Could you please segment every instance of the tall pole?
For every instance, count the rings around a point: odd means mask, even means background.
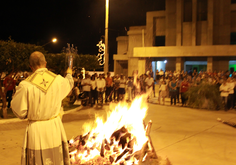
[[[109,70],[109,66],[108,68],[109,64],[109,60],[108,45],[108,24],[109,20],[108,22],[109,18],[109,0],[106,0],[106,7],[105,22],[105,53],[104,57],[105,57],[104,69],[104,73],[107,73]]]

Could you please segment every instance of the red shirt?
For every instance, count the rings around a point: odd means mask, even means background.
[[[189,83],[187,82],[182,81],[181,86],[180,84],[181,91],[179,92],[183,93],[187,91],[189,87]]]
[[[16,84],[16,82],[13,78],[7,77],[5,78],[3,83],[5,88],[7,88],[7,91],[10,91],[14,89]]]
[[[112,85],[112,78],[111,77],[107,77],[106,80],[106,86],[109,87]]]

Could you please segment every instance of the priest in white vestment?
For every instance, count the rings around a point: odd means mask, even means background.
[[[69,165],[70,163],[68,149],[67,139],[63,125],[60,116],[61,104],[62,100],[66,97],[73,87],[74,83],[72,76],[72,70],[68,68],[66,77],[64,78],[51,72],[47,70],[46,65],[46,61],[44,55],[40,52],[35,51],[31,54],[29,59],[31,68],[34,73],[26,79],[22,81],[16,89],[16,93],[14,94],[13,99],[11,103],[12,109],[16,116],[22,119],[28,119],[29,123],[26,129],[22,153],[21,165]]]

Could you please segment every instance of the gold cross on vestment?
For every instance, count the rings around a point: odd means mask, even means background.
[[[47,80],[46,82],[43,78],[43,81],[39,84],[43,84],[44,86],[45,88],[48,82],[49,83]]]

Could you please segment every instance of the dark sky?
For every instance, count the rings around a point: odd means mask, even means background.
[[[51,43],[46,45],[44,48],[50,52],[57,53],[61,52],[63,47],[67,47],[66,43],[71,43],[78,47],[78,54],[97,54],[97,49],[96,45],[104,33],[105,21],[105,0],[32,0],[9,0],[1,2],[0,9],[0,20],[1,24],[0,29],[0,40],[7,40],[9,36],[17,42],[30,43],[40,45],[42,45],[48,42],[55,36],[59,41],[55,44]],[[116,53],[116,37],[122,35],[126,34],[125,28],[129,28],[131,26],[145,25],[146,19],[146,12],[164,9],[165,5],[164,0],[110,0],[109,23],[109,51],[111,61],[112,55]]]

